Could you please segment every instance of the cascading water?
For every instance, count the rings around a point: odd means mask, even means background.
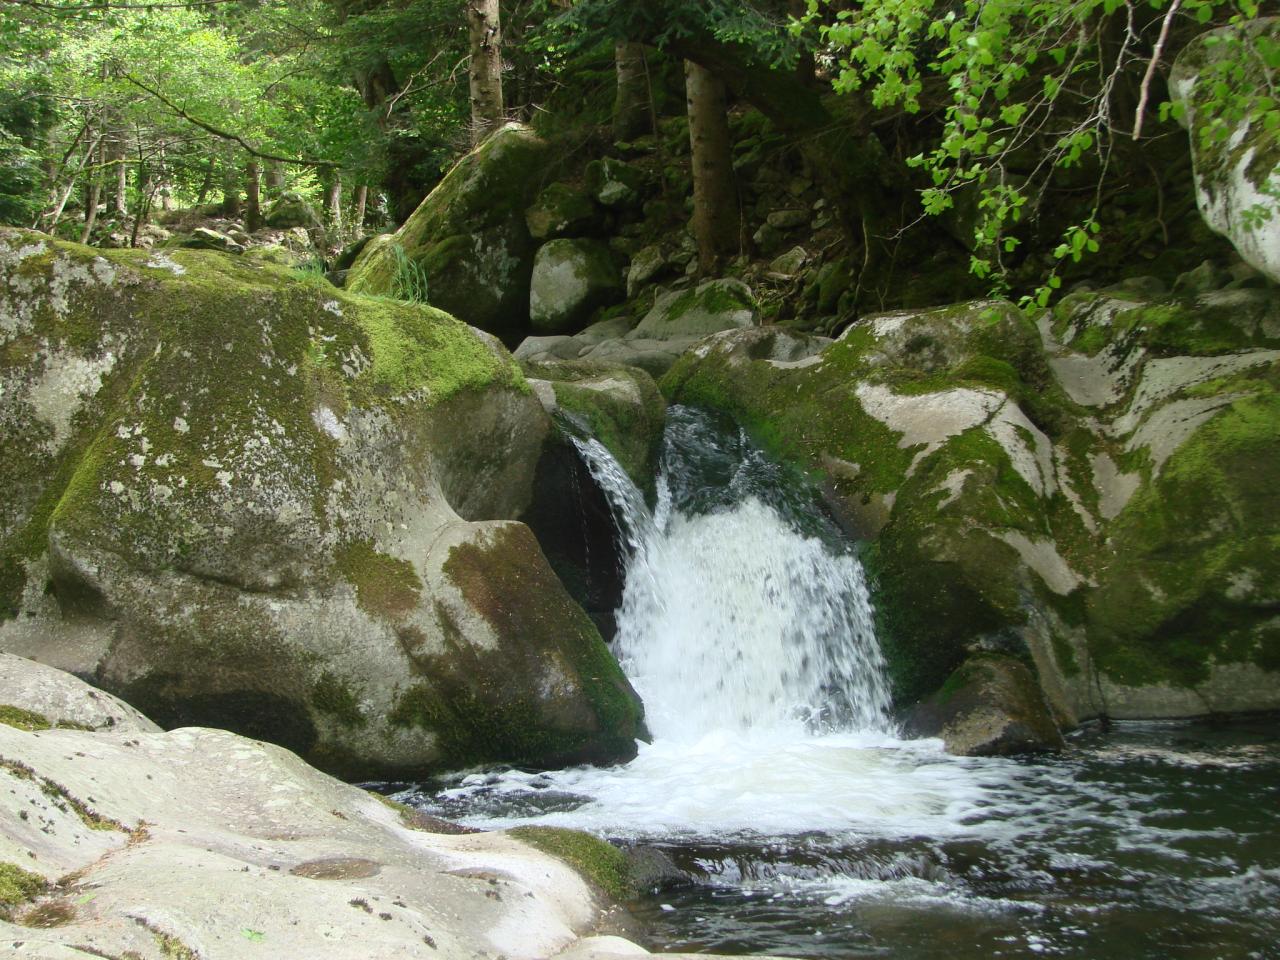
[[[649,727],[657,740],[693,740],[720,730],[776,732],[887,731],[889,696],[862,567],[854,556],[802,531],[767,500],[786,499],[784,479],[740,438],[722,437],[708,427],[706,415],[683,407],[671,412],[655,510],[650,514],[640,493],[604,447],[593,439],[576,443],[595,480],[607,494],[626,535],[630,553],[616,640],[619,657],[646,705]],[[727,465],[733,473],[721,487],[729,501],[705,503],[708,492],[690,461],[691,453],[714,466]]]
[[[653,510],[606,449],[591,438],[576,442],[589,471],[612,505],[627,560],[614,649],[645,704],[653,740],[626,766],[536,772],[501,770],[473,773],[399,794],[427,811],[489,828],[529,822],[575,827],[665,851],[695,884],[663,889],[630,905],[661,947],[813,957],[885,956],[926,960],[1057,955],[1081,958],[1280,958],[1280,833],[1274,815],[1280,748],[1274,735],[1147,727],[1083,741],[1066,757],[1032,762],[948,757],[936,741],[902,741],[888,719],[888,692],[861,567],[804,484],[754,451],[738,429],[724,429],[705,414],[677,407],[670,410]]]

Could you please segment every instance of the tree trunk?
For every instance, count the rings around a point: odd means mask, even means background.
[[[738,251],[740,244],[740,221],[726,108],[725,86],[719,78],[704,68],[690,61],[685,62],[687,102],[691,143],[694,205],[692,224],[698,251],[700,273],[706,276],[719,273],[726,259]]]
[[[102,143],[96,151],[99,158],[99,168],[93,171],[88,190],[88,196],[84,202],[84,228],[81,233],[81,243],[88,243],[88,239],[93,236],[93,227],[97,222],[97,207],[102,201],[102,179],[106,162],[106,143]]]
[[[616,90],[613,117],[613,133],[615,140],[628,140],[652,132],[651,121],[650,93],[646,66],[644,45],[638,43],[620,42],[615,46]]]
[[[469,28],[470,65],[469,72],[472,121],[472,142],[477,145],[501,125],[505,118],[502,85],[502,57],[499,0],[467,0],[466,10]]]
[[[222,212],[225,217],[232,219],[237,219],[241,216],[242,206],[240,187],[234,165],[230,162],[224,159],[222,186],[223,198]]]
[[[353,239],[358,239],[364,235],[364,227],[366,212],[368,192],[368,185],[361,185],[356,189],[355,200],[355,212],[352,220],[353,230]]]
[[[326,220],[332,242],[341,243],[343,238],[342,205],[342,192],[343,188],[341,176],[335,172],[328,186],[326,208]]]
[[[265,170],[265,179],[267,196],[271,199],[277,198],[284,192],[286,180],[283,164],[278,161],[268,161]]]
[[[245,178],[246,208],[245,213],[246,232],[253,233],[262,227],[262,218],[260,202],[260,168],[256,160],[251,160],[246,163],[244,174]]]
[[[210,156],[207,163],[204,177],[196,199],[196,207],[204,206],[209,193],[212,189],[216,165],[216,160],[214,156]]]

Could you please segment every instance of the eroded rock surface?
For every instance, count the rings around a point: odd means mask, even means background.
[[[1280,512],[1266,480],[1280,469],[1280,296],[1265,289],[1233,289],[1175,298],[1131,290],[1072,295],[1037,325],[1007,303],[989,302],[868,317],[833,343],[766,328],[717,333],[686,353],[661,383],[668,399],[731,411],[779,455],[823,476],[831,504],[849,530],[873,543],[866,560],[877,582],[876,613],[899,704],[931,695],[971,655],[994,652],[1016,657],[1032,667],[1045,693],[1046,715],[1065,727],[1087,717],[1163,717],[1280,708],[1280,623],[1275,616]]]
[[[549,419],[509,356],[495,341],[435,309],[346,294],[317,279],[303,281],[270,264],[203,252],[95,252],[28,233],[0,234],[0,423],[5,439],[0,478],[7,491],[0,513],[0,648],[89,677],[166,726],[223,726],[286,745],[327,769],[353,776],[388,775],[502,759],[532,764],[630,756],[639,726],[638,702],[594,627],[557,580],[527,528],[510,521],[527,506]]]

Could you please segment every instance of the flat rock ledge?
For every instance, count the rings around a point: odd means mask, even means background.
[[[0,879],[20,878],[29,895],[0,905],[0,956],[57,960],[95,957],[202,960],[272,957],[347,960],[567,956],[583,960],[645,952],[621,938],[590,936],[603,907],[587,882],[569,866],[503,833],[442,834],[415,828],[431,822],[401,815],[405,809],[312,769],[288,750],[214,729],[185,728],[163,733],[121,720],[110,730],[26,729],[0,723]],[[6,684],[9,716],[38,714],[34,708],[51,702],[49,668],[30,663],[27,685]],[[52,701],[71,716],[103,702],[103,694],[64,673]],[[22,658],[6,658],[10,680],[23,668]]]

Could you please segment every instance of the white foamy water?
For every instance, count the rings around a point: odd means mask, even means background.
[[[953,835],[982,800],[984,790],[972,765],[944,755],[937,741],[902,742],[889,719],[890,698],[863,569],[855,556],[803,531],[770,502],[770,478],[749,455],[726,482],[735,494],[709,509],[690,509],[671,473],[683,467],[679,457],[708,439],[701,422],[674,419],[672,429],[689,431],[669,444],[654,511],[606,449],[593,439],[576,443],[589,470],[610,500],[628,556],[615,651],[644,704],[652,739],[628,765],[531,774],[517,771],[470,776],[438,799],[469,804],[469,821],[497,827],[527,821],[535,808],[537,822],[583,828],[613,835],[786,835],[813,831]],[[548,811],[537,795],[567,796],[564,809]]]

